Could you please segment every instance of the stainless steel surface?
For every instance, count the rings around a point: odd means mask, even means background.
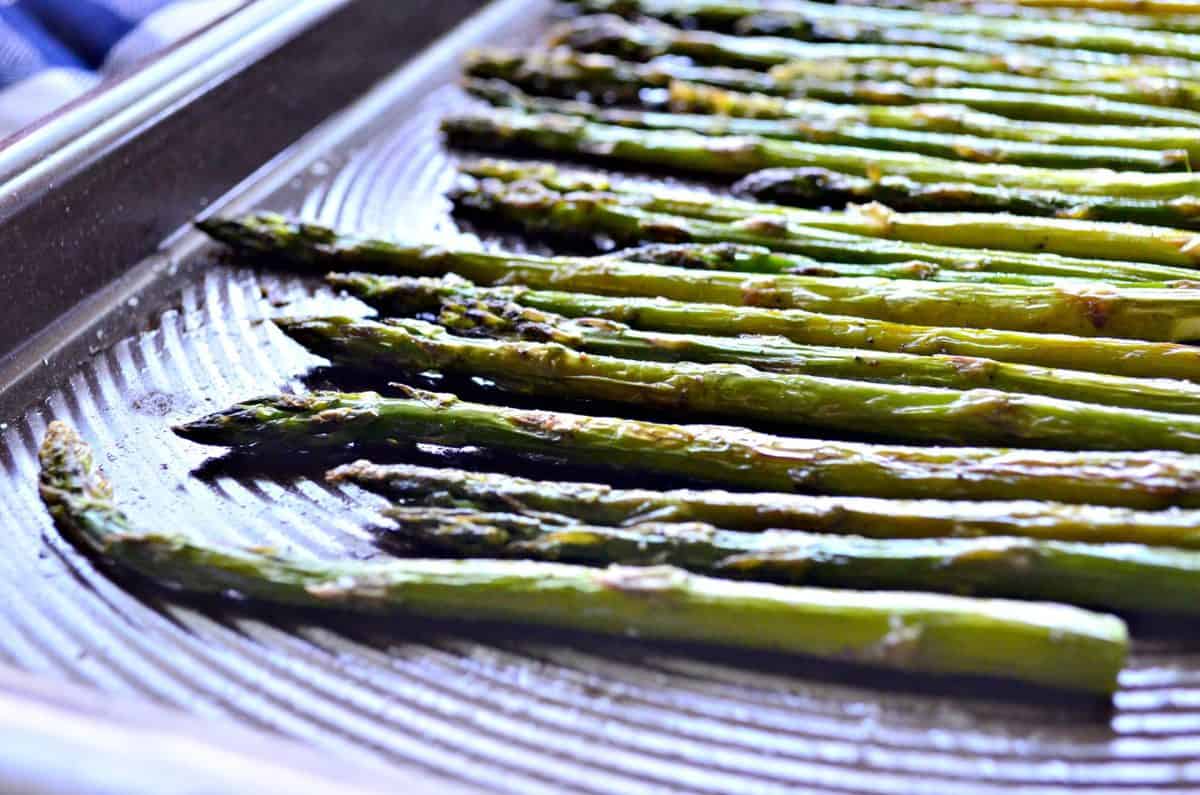
[[[115,582],[55,534],[33,491],[36,445],[51,418],[69,419],[95,445],[132,518],[147,526],[165,524],[219,541],[263,543],[320,554],[375,555],[369,530],[379,503],[365,494],[308,477],[325,463],[301,458],[270,467],[234,458],[212,463],[212,452],[174,439],[167,426],[251,395],[300,386],[313,360],[260,320],[277,312],[346,303],[308,279],[220,264],[194,233],[182,231],[157,255],[92,295],[2,366],[22,377],[4,393],[0,475],[7,493],[0,505],[5,554],[0,557],[0,658],[32,672],[284,733],[352,765],[365,759],[449,776],[477,789],[527,793],[1002,793],[1200,791],[1200,652],[1196,625],[1142,619],[1134,625],[1139,641],[1112,708],[995,683],[881,675],[836,665],[508,627],[414,621],[370,622],[179,599],[131,581]],[[452,159],[438,142],[437,118],[467,101],[451,86],[461,50],[481,42],[527,41],[546,2],[511,0],[497,5],[255,174],[224,204],[228,208],[268,207],[371,234],[472,242],[451,222],[442,192],[452,180]],[[230,127],[231,147],[254,132]],[[475,465],[502,468],[514,462],[491,458]]]
[[[140,702],[111,698],[100,692],[41,679],[0,666],[0,792],[28,795],[164,795],[170,794],[239,795],[250,792],[262,795],[326,795],[332,791],[349,795],[382,795],[393,772],[381,764],[358,764],[349,769],[336,759],[314,754],[307,747],[225,721],[199,719],[182,712]],[[448,795],[467,792],[447,780],[428,777],[421,783],[410,781],[405,791],[418,795]]]

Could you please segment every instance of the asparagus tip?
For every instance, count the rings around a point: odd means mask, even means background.
[[[39,491],[43,500],[52,514],[56,515],[63,505],[73,498],[106,499],[112,494],[108,482],[96,471],[90,448],[74,428],[63,421],[53,421],[48,428],[39,452]]]
[[[327,482],[336,483],[353,482],[378,466],[368,459],[360,459],[355,461],[341,465],[327,471],[324,477]]]

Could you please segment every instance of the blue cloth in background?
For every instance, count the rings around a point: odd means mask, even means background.
[[[18,0],[15,7],[28,12],[47,32],[77,55],[90,69],[99,69],[113,46],[133,30],[146,17],[168,4],[171,0],[149,0],[145,2],[99,2],[95,0]]]
[[[200,29],[242,5],[249,0],[14,0],[0,5],[0,138],[24,127],[169,44]]]
[[[19,6],[0,6],[0,89],[8,86],[47,68],[62,67],[86,68],[84,62],[69,48],[44,29],[29,13]]]

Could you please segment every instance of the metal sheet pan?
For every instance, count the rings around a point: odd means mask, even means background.
[[[453,157],[438,141],[437,119],[467,101],[453,86],[458,55],[476,44],[529,41],[549,6],[542,0],[506,0],[492,5],[348,106],[348,101],[478,4],[456,0],[404,3],[328,3],[326,21],[245,62],[70,165],[24,183],[25,194],[0,219],[9,265],[3,278],[10,307],[0,320],[1,484],[0,659],[53,679],[86,684],[116,698],[137,697],[286,734],[348,765],[383,762],[395,771],[396,790],[423,770],[482,791],[537,793],[935,793],[1200,791],[1200,644],[1195,624],[1138,619],[1136,652],[1112,708],[990,682],[901,677],[800,660],[493,625],[418,621],[372,622],[181,599],[132,581],[115,582],[55,535],[33,489],[36,445],[51,418],[68,418],[103,452],[104,465],[135,521],[188,530],[219,541],[262,543],[324,555],[376,555],[370,531],[380,503],[350,487],[331,487],[316,477],[328,461],[293,460],[277,468],[212,453],[173,438],[168,425],[252,395],[301,386],[314,361],[260,320],[280,311],[346,305],[311,279],[225,265],[184,222],[245,176],[217,207],[276,209],[371,234],[473,241],[452,222],[442,193],[452,180]],[[504,469],[519,462],[472,456],[473,466]],[[334,108],[346,109],[312,130]]]

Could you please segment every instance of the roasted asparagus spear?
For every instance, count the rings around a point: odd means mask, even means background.
[[[668,21],[717,28],[739,27],[741,31],[754,31],[756,18],[763,19],[761,26],[777,34],[803,39],[827,38],[853,39],[856,31],[864,29],[872,34],[908,30],[937,34],[968,35],[999,40],[1011,44],[1026,44],[1074,50],[1138,54],[1200,60],[1200,37],[1184,34],[1045,20],[998,19],[970,14],[940,14],[906,10],[834,5],[796,0],[781,4],[756,0],[577,0],[578,7],[591,13],[603,12],[650,16]],[[904,43],[918,43],[913,39],[899,39]]]
[[[117,567],[188,592],[221,595],[232,592],[263,601],[308,608],[525,622],[618,635],[708,642],[759,650],[804,654],[913,671],[1001,676],[1041,684],[1103,694],[1113,691],[1129,645],[1125,624],[1114,617],[1064,606],[905,593],[871,593],[740,583],[694,576],[672,567],[612,567],[602,570],[530,561],[397,559],[384,562],[318,559],[263,549],[215,546],[170,531],[142,531],[116,506],[110,485],[97,473],[90,450],[69,426],[52,423],[41,449],[40,492],[60,531],[83,549]]]
[[[620,290],[611,283],[635,273],[657,286],[647,294],[682,300],[795,309],[872,318],[894,322],[1166,341],[1187,341],[1200,335],[1196,290],[1124,288],[1100,283],[1065,283],[1050,287],[933,283],[916,290],[904,282],[884,279],[827,278],[792,275],[749,275],[727,271],[694,272],[668,266],[614,263],[591,268],[612,275],[584,285],[583,268],[567,276],[578,283],[575,289],[609,292]],[[792,243],[792,231],[807,241],[808,229],[776,216],[751,217],[741,222],[715,222],[644,211],[608,194],[559,194],[537,186],[516,186],[496,189],[483,187],[456,194],[458,205],[484,217],[520,224],[529,231],[554,233],[561,236],[604,235],[625,242],[652,240],[770,244],[774,249],[811,251],[805,242]]]
[[[1118,453],[896,446],[774,436],[726,426],[678,425],[469,403],[447,394],[404,389],[404,397],[384,397],[374,393],[319,392],[307,395],[281,395],[248,401],[174,428],[180,436],[200,444],[273,450],[317,450],[375,443],[390,445],[424,442],[449,446],[477,446],[521,454],[537,454],[572,463],[691,478],[718,484],[758,489],[901,498],[978,499],[1028,499],[1141,508],[1200,507],[1200,457],[1162,451]]]
[[[798,311],[637,299],[676,284],[682,271],[672,271],[665,285],[626,274],[627,263],[448,250],[436,245],[408,245],[344,236],[319,225],[293,223],[269,214],[239,220],[215,218],[201,224],[208,233],[246,253],[308,269],[357,269],[422,276],[442,276],[454,272],[481,284],[523,284],[541,288],[601,291],[628,297],[621,300],[564,292],[530,293],[537,308],[574,316],[602,316],[650,329],[725,335],[743,333],[780,335],[801,343],[905,352],[958,354],[1053,367],[1086,370],[1131,376],[1194,379],[1200,371],[1200,351],[1190,346],[1096,338],[906,325]],[[337,278],[334,282],[391,311],[403,311],[412,294],[411,279],[362,275]],[[684,297],[687,301],[706,300],[691,292]]]
[[[1097,146],[1044,144],[1039,142],[1007,141],[957,133],[917,131],[871,126],[854,121],[824,124],[795,119],[764,119],[605,107],[588,102],[531,96],[504,81],[469,79],[463,85],[467,91],[495,105],[531,113],[547,113],[578,116],[601,123],[656,130],[687,130],[707,135],[747,135],[778,139],[912,152],[955,160],[1066,168],[1107,168],[1136,171],[1176,171],[1185,169],[1188,163],[1187,150],[1154,150]]]
[[[1200,417],[1097,405],[988,389],[961,390],[888,384],[787,373],[770,373],[739,365],[644,361],[581,353],[560,344],[468,338],[448,333],[444,327],[418,320],[377,321],[344,317],[276,318],[275,325],[312,352],[344,366],[397,375],[427,371],[486,378],[510,390],[533,395],[573,399],[591,399],[749,420],[862,433],[896,439],[971,444],[1011,444],[1068,449],[1123,450],[1174,450],[1200,453]]]
[[[396,522],[394,533],[422,548],[463,558],[519,558],[591,565],[639,565],[666,564],[702,574],[784,584],[845,588],[909,590],[1064,602],[1104,609],[1157,611],[1188,615],[1200,614],[1200,552],[1129,544],[1094,544],[1007,537],[916,539],[878,539],[783,530],[754,533],[722,530],[705,523],[644,522],[623,527],[592,526],[566,517],[483,511],[466,505],[456,509],[396,507],[384,512]]]
[[[712,490],[678,490],[621,489],[602,484],[535,480],[501,474],[401,464],[379,465],[364,460],[336,468],[327,475],[330,482],[350,482],[393,499],[413,503],[496,511],[548,512],[570,516],[584,523],[624,526],[646,522],[703,522],[727,529],[752,532],[776,528],[886,538],[1009,536],[1096,543],[1123,542],[1200,550],[1200,518],[1194,510],[1139,511],[1097,505],[1074,505],[1026,500],[979,502],[936,500],[905,500]]]
[[[900,175],[924,182],[962,181],[978,184],[1163,201],[1184,200],[1200,192],[1200,176],[1189,174],[1160,174],[1082,169],[1066,170],[983,163],[966,163],[904,152],[895,152],[744,136],[706,136],[684,130],[644,130],[591,122],[577,117],[552,114],[531,115],[496,108],[488,113],[465,113],[445,118],[442,128],[452,143],[491,150],[529,150],[547,154],[587,156],[615,163],[620,162],[675,169],[691,173],[736,177],[771,167],[825,167],[861,176]]]
[[[509,298],[513,291],[503,288],[479,288],[451,280],[430,283],[431,296],[442,305],[439,323],[458,332],[507,339],[513,338],[555,342],[590,353],[640,360],[739,364],[770,372],[797,373],[832,378],[957,389],[987,388],[1098,404],[1165,412],[1200,414],[1200,386],[1188,382],[1129,378],[956,356],[885,353],[861,349],[801,345],[779,337],[749,336],[718,336],[637,330],[618,322],[593,318],[573,319],[527,307]]]
[[[781,168],[765,170],[748,175],[733,186],[734,194],[763,201],[807,207],[841,207],[847,204],[877,202],[898,211],[924,211],[994,213],[1100,221],[1120,221],[1192,229],[1200,229],[1200,216],[1187,204],[1077,196],[1060,192],[984,186],[967,183],[922,183],[903,177],[884,176],[877,179],[848,175],[821,168]]]
[[[551,31],[548,43],[581,51],[607,53],[636,60],[649,60],[666,55],[684,56],[703,63],[735,67],[764,68],[804,60],[837,64],[890,63],[916,68],[948,68],[981,74],[1010,74],[1059,80],[1120,82],[1161,78],[1193,79],[1200,76],[1200,68],[1191,63],[1148,59],[1133,55],[1112,55],[1102,63],[1071,60],[1078,53],[1051,48],[1012,45],[1007,54],[980,54],[944,47],[863,43],[811,42],[782,37],[731,35],[705,30],[679,28],[645,17],[633,23],[615,15],[600,14],[577,17],[559,25]]]
[[[1195,346],[1102,338],[1092,338],[972,329],[913,326],[794,310],[732,306],[640,297],[622,297],[515,287],[505,289],[506,299],[533,308],[581,318],[606,318],[644,329],[723,336],[746,334],[778,336],[806,344],[930,355],[945,354],[1146,378],[1195,379],[1200,371],[1200,351]],[[389,315],[436,310],[440,304],[440,284],[431,285],[425,279],[360,273],[328,275],[329,283],[350,292]],[[475,258],[495,255],[468,253],[445,259],[431,258],[407,269],[411,272],[439,273],[457,272],[472,273]],[[490,283],[541,282],[537,277],[526,279],[522,257],[507,279],[492,279]],[[465,261],[464,267],[447,268],[449,261]]]
[[[1067,94],[1040,93],[1036,91],[907,84],[893,80],[871,81],[824,79],[813,76],[797,76],[795,67],[788,65],[773,68],[770,74],[726,67],[707,67],[667,60],[644,63],[622,61],[611,56],[560,49],[547,51],[484,50],[472,54],[465,67],[468,76],[505,80],[534,93],[575,99],[582,92],[599,102],[634,103],[645,100],[644,90],[667,88],[675,81],[837,104],[862,103],[880,106],[945,105],[966,107],[1016,120],[1097,124],[1194,128],[1200,125],[1200,112],[1188,108],[1162,106],[1167,101],[1192,103],[1191,95],[1179,89],[1173,94],[1154,80],[1150,86],[1100,86],[1097,93],[1118,98],[1081,94],[1079,86]]]
[[[979,137],[1063,145],[1096,146],[1186,152],[1191,163],[1200,157],[1200,146],[1192,129],[1108,124],[1076,124],[1014,120],[956,105],[928,104],[914,106],[844,105],[727,90],[694,82],[672,81],[669,85],[670,109],[679,113],[708,114],[732,117],[784,120],[834,127],[851,124],[919,131],[968,134]]]
[[[488,160],[463,166],[466,174],[507,183],[538,183],[556,192],[590,192],[607,201],[653,213],[752,226],[755,219],[775,218],[804,227],[795,234],[800,240],[811,236],[807,228],[818,228],[854,236],[834,239],[844,243],[839,249],[828,237],[825,248],[812,248],[809,253],[816,257],[849,261],[907,258],[972,269],[967,261],[984,246],[991,251],[1046,252],[1070,258],[1053,262],[1075,268],[1056,275],[1081,275],[1090,271],[1092,280],[1113,276],[1130,280],[1192,279],[1198,274],[1193,268],[1200,263],[1200,234],[1166,227],[1084,221],[1079,219],[1042,219],[978,213],[898,213],[877,205],[840,212],[817,212],[773,204],[733,199],[707,191],[655,185],[645,180],[611,177],[592,171],[566,170],[547,165]],[[1043,267],[1044,259],[996,255],[1013,271]],[[503,189],[493,184],[461,187],[456,194],[470,198],[476,192],[504,197]],[[890,239],[916,245],[889,249],[861,238]],[[770,237],[764,233],[759,242],[765,246],[781,247],[780,234]]]

